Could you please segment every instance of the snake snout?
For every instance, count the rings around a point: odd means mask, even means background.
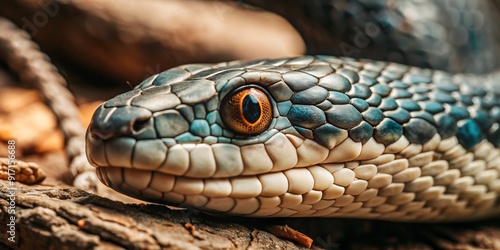
[[[142,139],[148,138],[152,134],[151,130],[154,130],[151,119],[152,115],[151,111],[143,108],[130,106],[116,107],[106,108],[105,105],[101,105],[95,112],[89,127],[89,131],[91,136],[105,140],[117,137],[126,136]]]

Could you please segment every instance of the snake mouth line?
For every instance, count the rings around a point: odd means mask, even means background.
[[[251,176],[266,173],[279,172],[290,169],[311,166],[319,160],[325,159],[328,155],[329,150],[318,145],[311,140],[305,141],[297,138],[292,142],[287,135],[277,133],[266,142],[240,146],[228,143],[187,143],[179,144],[168,139],[138,140],[133,138],[123,137],[105,140],[88,136],[87,149],[87,155],[93,165],[97,167],[111,166],[156,171],[161,173],[194,178],[218,178],[242,176]],[[317,150],[306,153],[310,147]],[[297,145],[298,149],[293,143]]]

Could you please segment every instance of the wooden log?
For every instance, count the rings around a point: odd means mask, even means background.
[[[280,239],[269,233],[247,226],[235,223],[223,218],[198,213],[193,210],[172,210],[165,206],[150,204],[126,204],[104,198],[73,188],[47,188],[33,187],[17,184],[13,190],[7,181],[0,181],[0,219],[1,243],[14,249],[91,249],[95,248],[106,249],[218,249],[298,249],[302,248],[289,241]],[[10,222],[14,221],[15,225],[9,226]],[[12,227],[13,233],[9,232]]]
[[[166,206],[151,204],[125,204],[72,188],[51,188],[18,184],[11,190],[8,181],[0,181],[0,249],[306,249],[260,229],[276,223],[276,220],[262,219],[244,219],[236,217],[219,217],[203,214],[191,209],[179,210],[171,209]],[[286,223],[315,239],[313,249],[456,249],[500,249],[500,218],[478,222],[437,224],[400,223],[379,221],[344,219],[306,219],[279,220],[278,223]],[[15,224],[11,235],[10,224],[12,220]],[[14,204],[10,199],[15,191]],[[8,213],[14,208],[13,214]]]

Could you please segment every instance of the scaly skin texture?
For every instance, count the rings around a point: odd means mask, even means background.
[[[174,68],[149,78],[133,90],[107,101],[96,112],[87,133],[87,155],[103,182],[114,189],[137,198],[161,203],[192,206],[206,211],[258,217],[346,217],[414,221],[463,220],[494,215],[499,213],[500,175],[500,107],[497,74],[482,75],[454,75],[444,72],[376,61],[322,56],[306,56],[289,59],[225,63],[214,65],[187,65]],[[246,136],[229,130],[220,116],[221,100],[245,87],[254,87],[266,93],[271,101],[273,118],[268,128],[258,135]]]

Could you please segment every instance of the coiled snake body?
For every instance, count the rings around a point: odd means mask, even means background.
[[[163,203],[193,206],[204,210],[251,216],[340,216],[402,220],[443,220],[478,217],[497,213],[500,190],[500,126],[500,108],[498,87],[491,80],[494,76],[451,75],[447,73],[389,63],[323,56],[212,65],[188,65],[175,68],[149,78],[133,90],[109,100],[96,111],[87,136],[87,153],[101,180],[110,187],[138,198]]]
[[[393,63],[328,56],[306,56],[297,58],[224,63],[214,65],[198,64],[181,66],[150,77],[133,90],[109,100],[97,109],[87,133],[87,155],[102,181],[113,189],[144,200],[168,204],[192,206],[210,212],[259,217],[347,217],[413,221],[433,221],[460,220],[496,215],[500,213],[500,90],[499,73],[480,75],[455,74]]]

